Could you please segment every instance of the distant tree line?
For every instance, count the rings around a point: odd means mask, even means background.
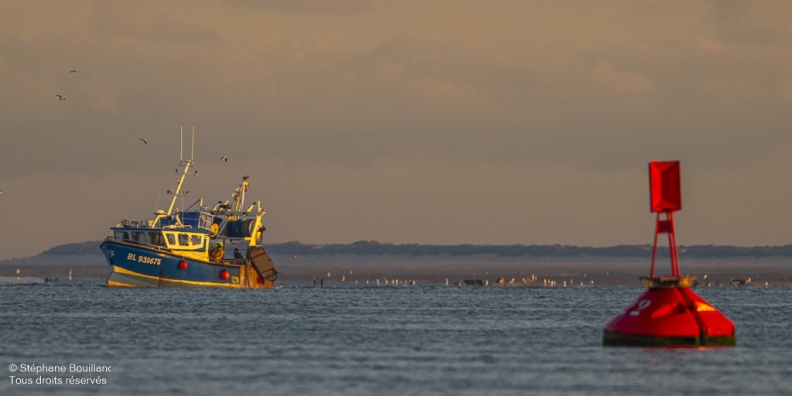
[[[641,256],[651,252],[651,245],[626,245],[600,248],[563,245],[480,245],[472,244],[450,245],[396,244],[381,243],[376,241],[360,241],[349,244],[325,244],[317,245],[295,242],[267,245],[268,250],[273,254],[296,255],[395,255],[418,256],[438,256],[442,255],[455,256],[489,255],[503,257],[536,256],[544,257],[557,256],[561,257],[574,256]]]
[[[102,241],[90,241],[92,242],[73,243],[56,246],[41,253],[41,255],[88,255],[101,254],[99,247]]]
[[[489,255],[501,257],[518,257],[523,256],[546,257],[646,257],[651,255],[652,245],[619,245],[607,247],[593,247],[566,245],[482,245],[471,244],[449,245],[395,244],[382,243],[375,241],[360,241],[349,244],[306,244],[296,241],[284,243],[274,244],[266,246],[272,254],[295,255],[378,255],[433,256],[445,255],[456,256]],[[745,247],[714,245],[694,245],[692,246],[679,246],[680,257],[703,258],[741,257],[745,258],[792,257],[792,245],[777,246]],[[668,247],[658,247],[658,257],[668,257]]]
[[[393,255],[416,256],[463,256],[486,255],[501,257],[644,257],[651,255],[652,245],[620,245],[608,247],[592,247],[565,245],[478,245],[472,244],[450,245],[398,244],[383,243],[375,241],[360,241],[347,244],[308,244],[295,241],[265,245],[269,252],[278,255]],[[679,246],[680,257],[703,258],[753,258],[792,257],[792,245],[747,247],[715,245]],[[41,255],[95,255],[101,253],[98,247],[101,241],[60,245],[44,251]],[[668,256],[667,247],[658,248],[658,257]]]

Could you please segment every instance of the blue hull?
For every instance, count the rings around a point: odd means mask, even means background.
[[[212,288],[219,287],[232,288],[267,287],[257,282],[249,282],[250,272],[245,264],[238,265],[217,263],[202,261],[181,257],[164,250],[154,249],[128,243],[109,240],[102,243],[100,247],[113,271],[107,281],[109,286],[136,287]],[[180,262],[186,262],[186,267]]]

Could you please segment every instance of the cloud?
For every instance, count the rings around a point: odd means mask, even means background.
[[[721,0],[719,1],[712,1],[712,15],[716,22],[722,24],[742,21],[749,17],[752,1],[748,0]]]
[[[365,0],[338,0],[326,2],[318,2],[307,0],[224,0],[222,3],[250,10],[291,13],[295,14],[310,15],[318,14],[336,16],[350,14],[355,14],[370,10],[373,6],[371,1]]]
[[[696,47],[709,52],[719,52],[724,50],[725,46],[716,39],[710,37],[704,36],[699,36],[696,40]]]
[[[212,45],[222,42],[222,38],[218,32],[209,25],[205,23],[207,15],[193,16],[189,13],[184,14],[174,13],[172,8],[165,4],[155,1],[142,1],[138,2],[111,4],[103,2],[94,2],[86,26],[105,40],[119,41],[124,43],[127,51],[137,49],[154,51],[168,44],[174,44],[187,47]]]
[[[629,96],[631,101],[638,97],[650,95],[655,91],[655,84],[647,75],[637,72],[622,70],[616,70],[610,62],[606,60],[598,60],[591,71],[591,81],[594,86],[610,94]]]

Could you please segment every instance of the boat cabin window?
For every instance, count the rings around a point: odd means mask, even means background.
[[[205,240],[208,240],[208,236],[197,233],[173,232],[164,232],[164,237],[159,235],[160,240],[167,239],[167,245],[162,245],[172,248],[186,249],[193,250],[199,248],[205,248],[206,244]],[[151,238],[153,244],[155,239]]]
[[[131,233],[132,239],[136,242],[144,244],[148,242],[146,237],[145,232],[139,231],[132,231]]]
[[[149,239],[151,244],[159,246],[165,246],[165,243],[162,234],[158,232],[150,232],[148,233]]]
[[[123,231],[115,231],[115,235],[114,235],[116,240],[129,241],[129,236],[127,232]]]

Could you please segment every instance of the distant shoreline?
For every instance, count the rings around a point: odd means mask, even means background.
[[[593,247],[569,245],[523,245],[519,244],[505,245],[485,245],[467,244],[445,245],[409,244],[395,244],[372,241],[359,241],[347,244],[312,244],[294,241],[282,243],[269,243],[264,245],[271,254],[282,255],[358,255],[423,256],[470,256],[489,255],[499,257],[555,257],[570,258],[577,257],[642,258],[651,257],[652,244],[635,245],[618,245],[607,247]],[[792,260],[792,244],[780,246],[763,246],[743,247],[724,245],[679,245],[679,258],[698,258],[703,259],[716,258],[788,258]],[[79,242],[56,246],[47,250],[36,256],[100,255],[99,247],[100,241]],[[658,257],[667,257],[668,248],[658,248]]]

